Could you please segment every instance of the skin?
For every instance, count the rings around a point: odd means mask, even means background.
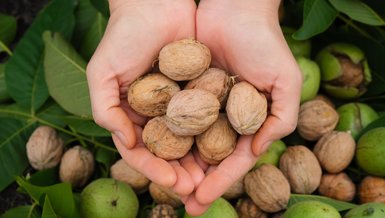
[[[135,0],[110,0],[111,16],[105,34],[87,68],[87,76],[89,83],[94,120],[101,126],[111,131],[114,142],[122,157],[126,162],[154,182],[173,188],[181,197],[188,213],[194,216],[204,213],[213,201],[222,195],[235,181],[246,173],[255,163],[259,155],[267,149],[271,142],[284,137],[295,129],[297,120],[302,78],[298,67],[284,39],[278,20],[278,10],[279,0],[202,0],[197,9],[194,1],[188,0]],[[218,165],[209,166],[202,161],[195,149],[179,161],[166,161],[156,157],[146,149],[141,140],[141,132],[146,119],[137,115],[129,107],[126,100],[127,86],[142,74],[149,71],[161,48],[170,42],[188,37],[194,37],[209,47],[212,53],[213,65],[239,76],[239,80],[247,80],[267,96],[270,103],[268,118],[258,132],[254,135],[240,137],[235,151]]]

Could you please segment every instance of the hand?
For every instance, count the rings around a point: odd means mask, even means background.
[[[213,66],[221,68],[239,76],[240,80],[246,80],[254,85],[257,89],[265,94],[270,104],[270,113],[260,130],[253,136],[241,136],[234,152],[217,166],[210,166],[206,172],[206,176],[197,188],[195,195],[191,195],[186,201],[186,210],[193,215],[198,215],[204,212],[210,203],[219,197],[239,178],[245,174],[254,165],[258,155],[264,152],[272,142],[287,135],[295,129],[297,120],[302,79],[300,71],[285,41],[278,22],[278,14],[279,0],[261,0],[257,1],[245,0],[234,1],[230,0],[202,0],[198,6],[197,15],[197,39],[209,47],[212,53]]]
[[[124,160],[130,165],[156,183],[173,188],[178,194],[185,195],[191,193],[194,187],[191,175],[195,172],[189,172],[182,167],[178,161],[166,161],[156,157],[146,149],[141,141],[141,127],[145,122],[145,118],[138,115],[128,106],[126,95],[128,85],[143,74],[149,71],[161,48],[172,41],[195,36],[195,16],[196,6],[193,0],[181,0],[177,1],[171,0],[110,0],[110,7],[111,15],[104,35],[95,53],[87,67],[87,75],[94,119],[98,124],[111,132],[115,144]],[[196,169],[193,163],[187,161],[186,169]]]

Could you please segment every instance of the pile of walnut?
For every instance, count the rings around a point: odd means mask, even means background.
[[[202,159],[210,164],[218,164],[235,150],[237,138],[237,133],[244,135],[254,134],[260,127],[267,117],[267,102],[265,96],[259,92],[254,86],[245,81],[234,84],[236,80],[223,70],[215,68],[210,68],[211,56],[209,49],[204,45],[192,39],[185,39],[168,44],[162,48],[159,55],[159,71],[146,74],[134,81],[128,88],[128,103],[138,114],[152,118],[144,127],[142,138],[147,148],[157,156],[166,160],[174,160],[185,156],[195,142]]]

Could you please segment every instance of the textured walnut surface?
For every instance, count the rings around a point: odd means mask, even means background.
[[[351,179],[350,179],[346,173],[340,172],[342,173],[334,174],[325,174],[322,176],[320,185],[318,189],[319,193],[324,196],[343,201],[352,201],[355,195],[356,191],[355,185]]]
[[[380,202],[385,203],[385,179],[380,177],[371,176],[367,176],[360,183],[358,192],[360,201],[362,204],[370,202]]]
[[[155,183],[151,182],[149,188],[149,192],[154,201],[158,204],[166,204],[170,205],[174,208],[176,208],[182,206],[183,204],[178,195],[169,188],[159,185]]]
[[[122,159],[121,159],[116,162],[110,167],[110,176],[116,180],[127,183],[129,186],[133,188],[136,193],[140,193],[146,190],[150,184],[150,180],[147,178],[141,173],[137,171],[130,166]]]
[[[236,210],[239,217],[240,218],[266,218],[268,217],[266,213],[261,210],[249,197],[244,197],[246,198],[240,198],[237,203],[236,206]]]
[[[157,204],[152,210],[150,214],[150,218],[178,218],[178,216],[176,215],[174,210],[172,206],[167,204]]]

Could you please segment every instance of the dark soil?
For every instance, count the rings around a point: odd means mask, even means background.
[[[46,4],[50,0],[0,0],[0,12],[9,15],[14,16],[17,20],[17,33],[14,42],[10,46],[11,49],[14,48],[17,43],[31,24],[38,13]],[[15,183],[13,183],[0,193],[0,215],[9,209],[15,207],[23,205],[29,205],[32,203],[30,198],[26,195],[17,192],[18,185]],[[3,58],[0,54],[0,60]]]

